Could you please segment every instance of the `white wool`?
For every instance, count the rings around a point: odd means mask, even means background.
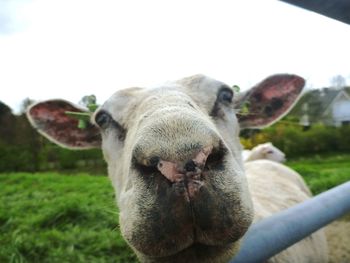
[[[285,154],[271,143],[272,142],[266,142],[268,143],[261,144],[255,147],[251,150],[244,150],[242,153],[243,160],[246,162],[255,160],[264,159],[282,163],[285,161]]]

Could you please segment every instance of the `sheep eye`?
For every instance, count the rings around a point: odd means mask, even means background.
[[[106,129],[110,127],[115,129],[117,132],[118,139],[122,141],[125,139],[126,133],[127,132],[125,128],[124,128],[117,122],[116,122],[108,112],[102,110],[96,114],[95,121],[98,126],[102,129]]]
[[[98,112],[95,118],[95,121],[97,125],[101,128],[107,128],[107,126],[111,123],[112,119],[112,117],[106,112],[104,111]]]
[[[218,98],[220,102],[227,103],[232,103],[233,97],[233,92],[230,88],[226,87],[225,87],[221,89],[218,94]]]

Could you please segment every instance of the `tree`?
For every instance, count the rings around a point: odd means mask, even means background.
[[[346,78],[341,75],[337,75],[331,78],[331,83],[332,87],[338,88],[338,89],[342,88],[346,86]]]
[[[14,141],[13,134],[15,130],[15,125],[16,119],[11,110],[7,105],[1,102],[0,103],[0,142],[7,143],[13,143]]]
[[[34,103],[34,100],[30,99],[31,98],[27,98],[23,100],[20,107],[20,114],[21,114],[25,113],[27,109],[30,105]]]

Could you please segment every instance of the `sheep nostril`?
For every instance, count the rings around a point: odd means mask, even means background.
[[[208,157],[205,164],[205,169],[208,170],[223,170],[224,168],[224,160],[227,150],[223,148],[222,148],[212,152]]]
[[[156,156],[155,156],[148,159],[141,161],[139,161],[135,158],[133,159],[134,167],[137,171],[138,170],[141,174],[146,175],[159,173],[157,166],[159,164],[160,160],[160,158]]]
[[[184,167],[185,171],[189,172],[193,172],[196,171],[197,166],[193,160],[191,160],[187,162]]]
[[[149,166],[154,167],[156,167],[158,164],[160,160],[160,158],[156,156],[154,156],[150,158],[149,161]]]

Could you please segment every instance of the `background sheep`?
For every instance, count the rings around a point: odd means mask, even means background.
[[[268,143],[260,144],[258,145],[251,150],[243,150],[242,154],[243,158],[243,161],[249,162],[248,161],[263,159],[267,159],[273,161],[282,163],[286,160],[285,158],[285,154],[271,143],[272,142],[266,142]]]
[[[253,201],[256,211],[254,220],[256,221],[296,204],[304,201],[308,199],[312,196],[311,192],[300,175],[298,173],[286,166],[276,162],[268,160],[257,160],[245,163],[245,169],[248,180],[249,189],[252,194]],[[324,230],[319,230],[304,239],[300,242],[291,246],[277,255],[271,258],[268,262],[328,262],[328,249],[327,242],[325,237]],[[270,202],[272,198],[274,201]]]

